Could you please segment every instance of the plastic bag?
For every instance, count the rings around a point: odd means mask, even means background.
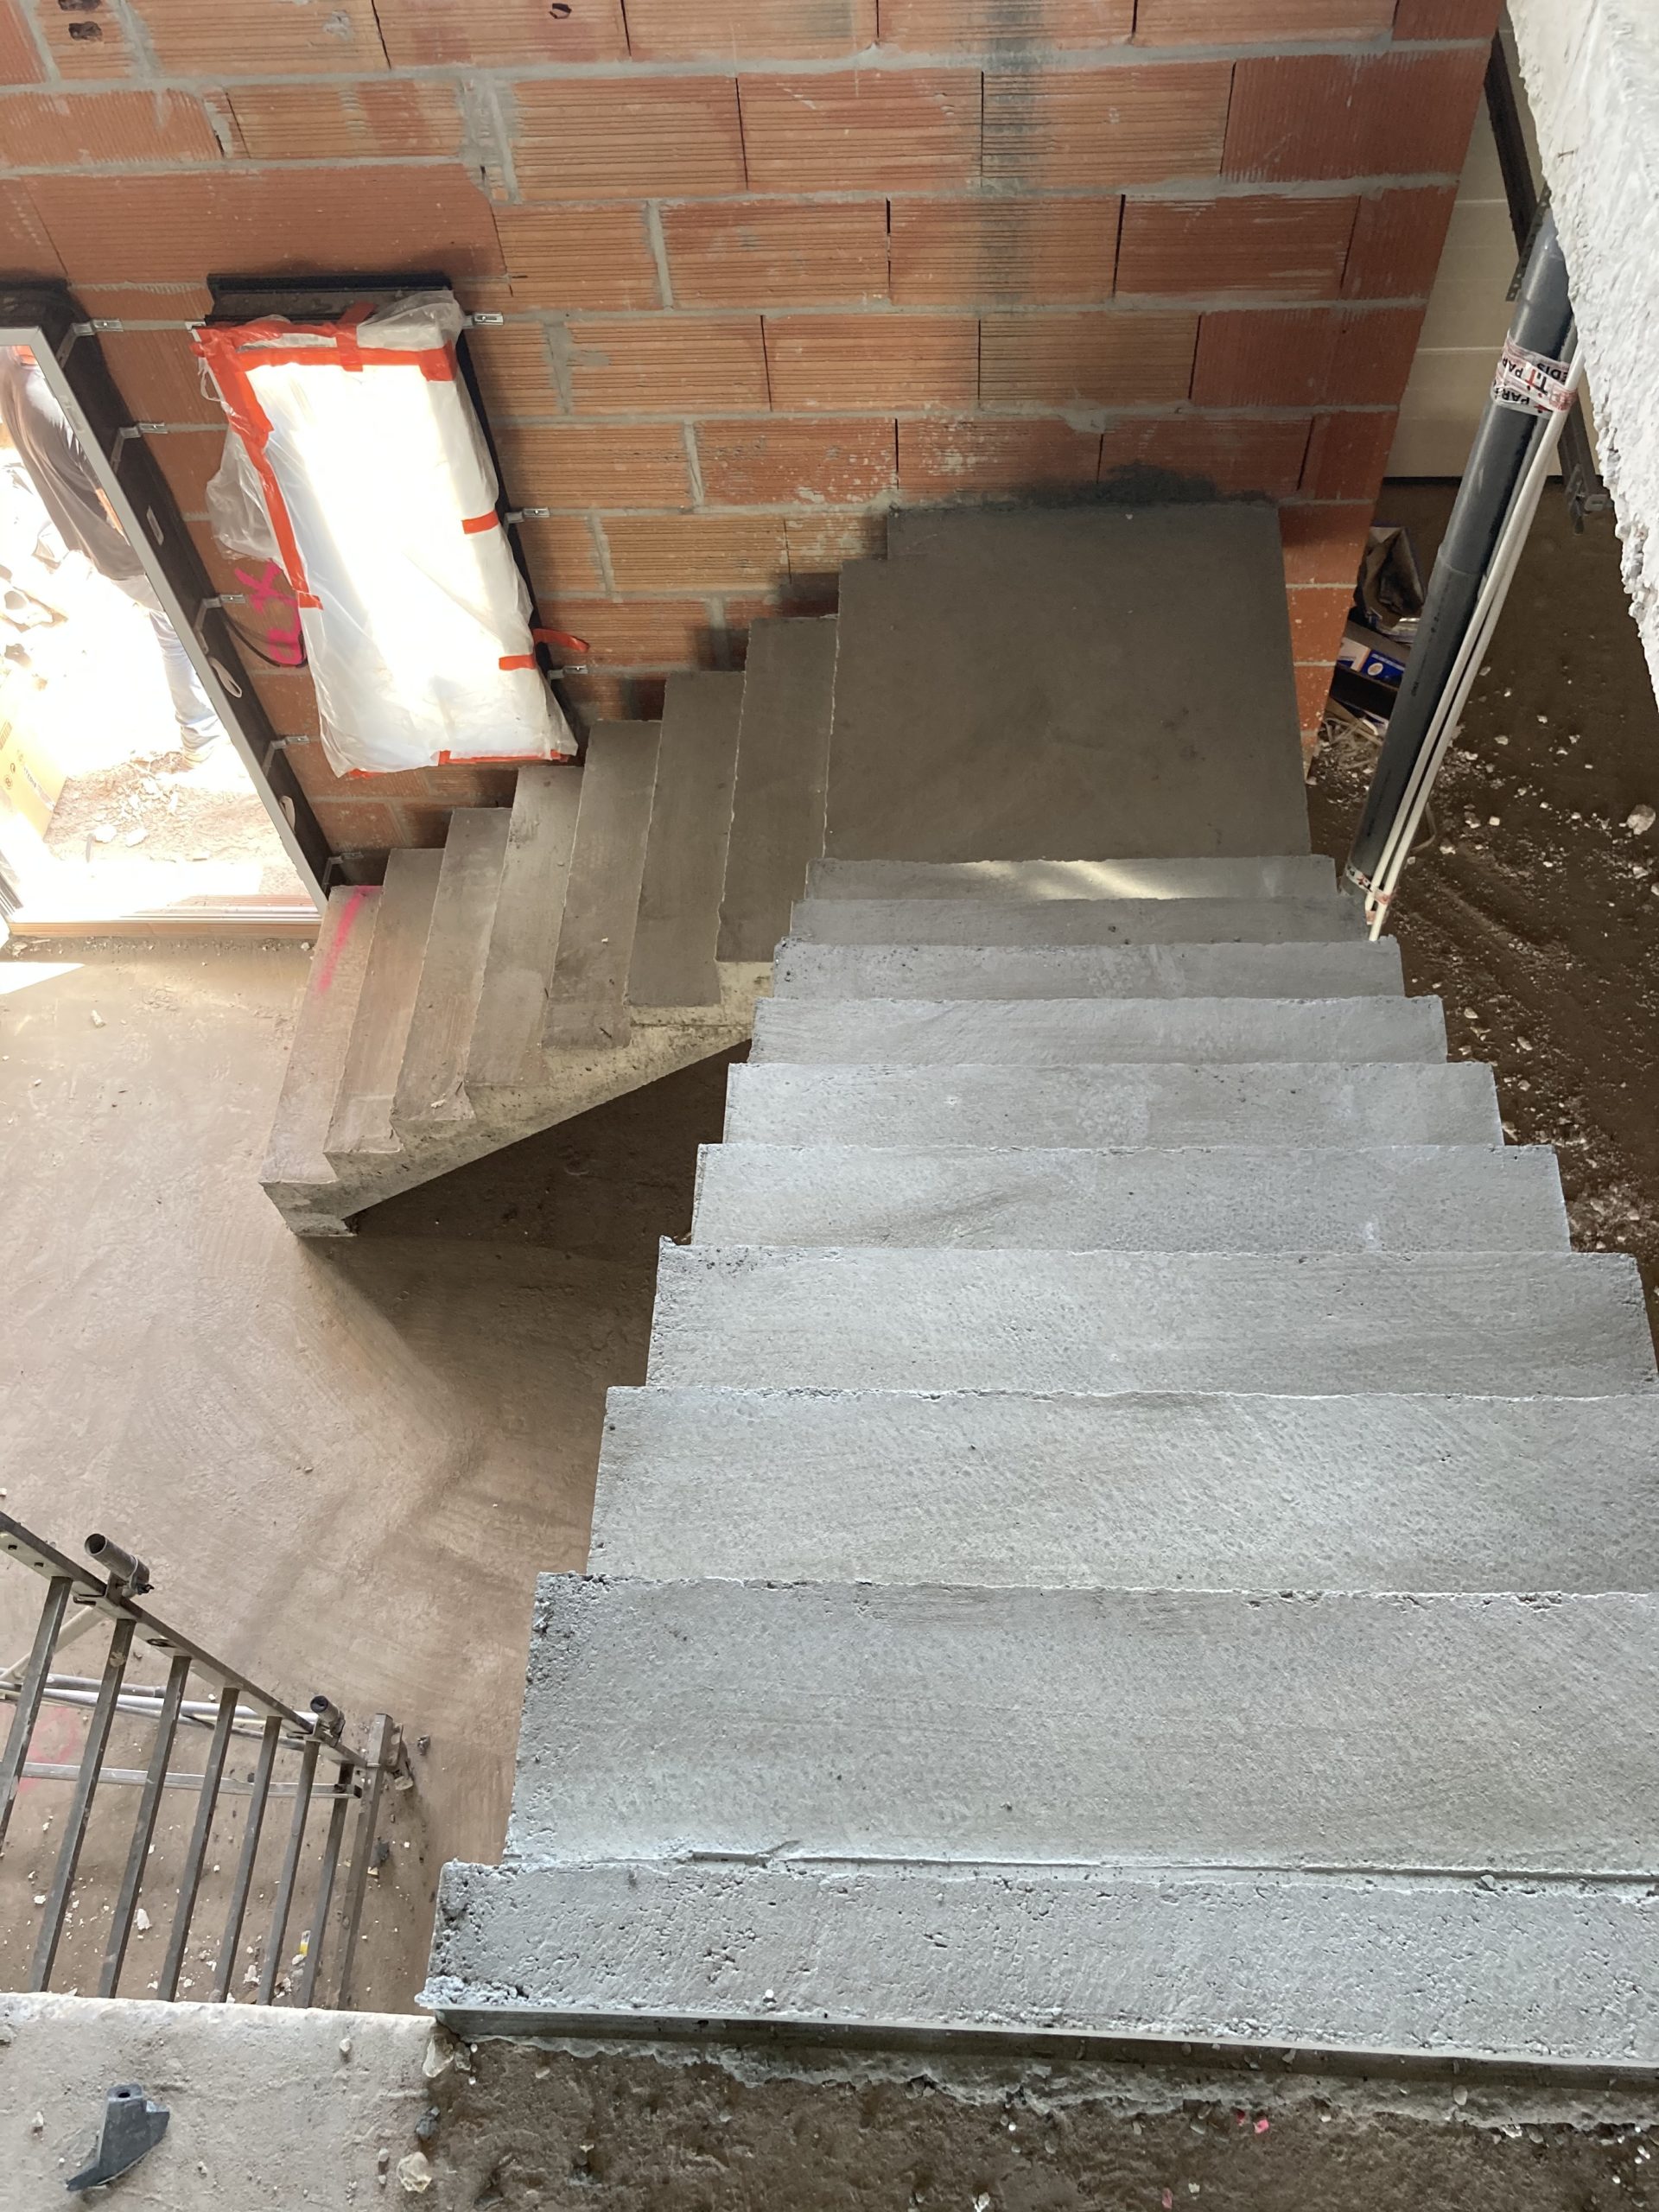
[[[325,753],[337,772],[395,772],[453,761],[534,760],[574,756],[575,742],[535,657],[530,598],[496,512],[498,483],[453,352],[464,318],[452,295],[431,292],[327,324],[295,324],[280,318],[199,329],[195,342],[224,403],[240,459],[220,465],[209,511],[233,548],[276,561],[293,585],[318,702]]]

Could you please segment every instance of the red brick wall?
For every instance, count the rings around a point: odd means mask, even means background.
[[[473,341],[513,504],[553,510],[524,533],[544,620],[591,640],[591,671],[571,685],[589,712],[648,714],[673,668],[736,663],[758,613],[828,604],[840,563],[880,546],[892,505],[1094,486],[1166,470],[1281,502],[1305,715],[1315,718],[1476,108],[1495,0],[0,0],[0,209],[10,275],[65,275],[91,315],[175,326],[206,309],[205,276],[448,270],[467,305],[506,317]],[[456,801],[504,795],[511,779],[458,770],[337,786],[320,757],[306,679],[276,674],[259,680],[330,834],[346,849],[435,840]],[[181,328],[111,337],[115,375],[194,517],[218,446]]]

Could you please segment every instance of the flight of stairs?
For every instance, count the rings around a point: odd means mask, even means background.
[[[1447,1061],[1440,1003],[1403,996],[1397,947],[1367,944],[1325,860],[1286,858],[921,865],[874,858],[817,861],[730,1090],[725,1144],[705,1152],[690,1242],[664,1249],[647,1384],[611,1396],[588,1574],[543,1577],[537,1599],[517,1786],[504,1864],[446,1870],[426,2003],[467,2033],[817,2031],[885,2037],[1139,2038],[1618,2068],[1659,2065],[1659,1392],[1638,1277],[1624,1257],[1572,1253],[1553,1154],[1503,1145],[1491,1071]]]
[[[512,809],[457,810],[442,850],[395,850],[382,887],[336,888],[323,919],[260,1180],[292,1228],[306,1236],[343,1236],[363,1209],[745,1039],[776,938],[823,837],[824,779],[835,651],[834,619],[783,620],[757,626],[748,674],[708,673],[671,679],[662,722],[601,724],[589,734],[584,761],[521,769]]]

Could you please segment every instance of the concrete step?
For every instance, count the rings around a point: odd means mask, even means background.
[[[1659,1590],[1659,1393],[1597,1398],[1375,1395],[1312,1396],[775,1390],[684,1386],[610,1391],[594,1517],[590,1573],[634,1578],[1279,1591],[1325,1589],[1454,1592]]]
[[[718,955],[722,963],[766,963],[787,927],[790,907],[804,887],[807,867],[823,849],[824,796],[836,656],[836,619],[826,617],[756,622],[750,632],[727,871],[721,902]]]
[[[295,1028],[284,1076],[260,1175],[261,1184],[296,1233],[321,1236],[348,1235],[339,1177],[325,1150],[361,995],[382,893],[379,887],[341,887],[329,893]]]
[[[444,1870],[425,2005],[471,2037],[656,2026],[672,2032],[849,2029],[875,2039],[936,2036],[1002,2036],[1052,2052],[1053,2037],[1334,2052],[1357,2058],[1412,2056],[1619,2070],[1659,2067],[1659,1915],[1643,1885],[1477,1879],[1082,1869],[1047,1865],[836,1865],[775,1857],[761,1864],[684,1861]],[[1023,1779],[1027,1751],[1019,1745],[1008,1772]]]
[[[465,1090],[467,1057],[479,1006],[511,827],[511,816],[505,809],[459,810],[450,817],[424,957],[391,1114],[392,1128],[405,1143],[435,1125],[467,1118],[473,1111]]]
[[[1108,1392],[1186,1389],[1317,1393],[1331,1389],[1596,1395],[1651,1387],[1656,1370],[1640,1281],[1634,1262],[1618,1255],[1271,1255],[663,1246],[648,1376],[654,1382],[785,1387]]]
[[[1438,999],[1379,996],[1331,999],[1191,998],[975,1001],[767,999],[756,1007],[753,1061],[869,1065],[1011,1065],[1024,1069],[1076,1068],[1099,1062],[1439,1061],[1446,1055],[1444,1022]]]
[[[1278,944],[1151,944],[1120,946],[852,945],[809,944],[789,938],[777,948],[774,995],[793,999],[988,999],[1180,996],[1327,999],[1402,992],[1398,941]]]
[[[1314,897],[1051,898],[804,899],[794,906],[789,936],[800,943],[853,946],[929,945],[964,947],[1087,945],[1327,944],[1363,938],[1363,918],[1357,902],[1330,891]]]
[[[745,678],[741,673],[710,673],[671,677],[667,686],[660,747],[627,991],[631,1004],[641,1007],[719,1007],[721,996],[716,956]]]
[[[1568,1225],[1554,1153],[1547,1147],[1424,1147],[1129,1149],[938,1148],[726,1144],[702,1148],[692,1236],[697,1244],[1267,1252],[1568,1251]]]
[[[548,985],[556,952],[584,771],[574,766],[548,765],[519,770],[478,1007],[467,1052],[467,1089],[469,1096],[516,1087],[539,1047],[544,1022]]]
[[[943,861],[1186,855],[1246,857],[1307,850],[1307,823],[1281,549],[1272,510],[1230,504],[937,516],[902,560],[849,562],[841,570],[834,720],[824,850],[837,858]]]
[[[1154,1065],[1081,1068],[738,1065],[728,1072],[725,1133],[728,1141],[1018,1147],[1322,1144],[1478,1144],[1499,1142],[1503,1132],[1491,1070],[1465,1061],[1451,1064]]]
[[[441,851],[404,849],[389,856],[375,927],[325,1149],[336,1166],[361,1154],[397,1153],[401,1147],[391,1124],[391,1110],[415,1007],[442,861]]]
[[[1077,861],[976,861],[947,863],[819,859],[809,868],[806,888],[808,899],[1033,901],[1046,899],[1293,899],[1329,896],[1336,890],[1334,863],[1325,855],[1302,853],[1286,856]]]
[[[506,1857],[571,1862],[702,1856],[1071,1864],[1100,1867],[1362,1869],[1408,1874],[1659,1876],[1659,1595],[1267,1593],[543,1578],[538,1583]]]
[[[589,735],[557,948],[548,984],[543,1042],[550,1050],[611,1050],[627,1042],[631,1027],[626,991],[640,899],[659,750],[659,723],[600,723]]]

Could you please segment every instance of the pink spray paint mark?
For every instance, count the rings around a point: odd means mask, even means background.
[[[361,887],[353,890],[343,903],[338,927],[322,956],[317,977],[317,989],[325,994],[331,987],[336,969],[363,903],[376,894],[372,887]]]
[[[257,578],[238,566],[234,574],[248,592],[251,610],[257,617],[274,609],[284,618],[281,621],[268,618],[265,636],[272,658],[285,665],[298,666],[304,659],[300,613],[285,575],[274,563],[266,562],[263,573]]]

